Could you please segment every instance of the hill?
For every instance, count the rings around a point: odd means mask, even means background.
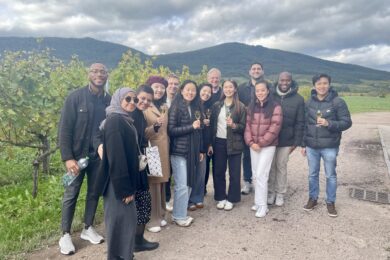
[[[164,55],[159,55],[154,63],[158,65],[163,64],[167,64],[170,68],[175,69],[181,68],[183,64],[189,65],[193,73],[198,73],[203,64],[207,64],[209,68],[214,67],[220,68],[224,76],[227,75],[231,77],[247,77],[250,64],[257,60],[263,64],[266,75],[275,75],[282,71],[289,71],[294,74],[305,75],[310,77],[320,72],[329,73],[338,83],[356,83],[362,80],[390,80],[390,72],[381,71],[356,65],[329,61],[302,54],[274,49],[266,48],[262,46],[252,46],[240,43],[226,43],[220,45],[189,52],[179,53],[175,53]]]
[[[37,38],[29,37],[0,37],[0,53],[6,50],[11,51],[24,50],[28,51],[36,49],[43,49],[48,48],[53,49],[53,55],[67,63],[75,53],[79,58],[88,65],[94,62],[101,62],[111,68],[116,67],[123,53],[130,49],[135,53],[139,53],[144,60],[148,56],[141,52],[123,45],[98,40],[91,38],[68,38],[48,37],[44,37],[41,43],[37,43]]]
[[[262,46],[253,46],[240,43],[226,43],[215,46],[198,50],[180,53],[175,53],[155,56],[154,64],[167,66],[174,71],[182,68],[183,64],[189,66],[193,74],[199,73],[203,65],[207,65],[208,68],[217,67],[222,71],[223,77],[230,77],[247,78],[250,64],[255,61],[260,61],[264,66],[266,75],[276,75],[280,72],[286,70],[291,72],[298,77],[307,80],[317,73],[322,72],[328,73],[333,77],[335,82],[341,84],[366,84],[367,81],[390,81],[390,72],[382,71],[351,64],[347,64],[329,61],[298,53],[290,52],[276,49],[266,48]],[[88,64],[98,61],[102,62],[111,68],[115,67],[120,59],[122,54],[129,49],[135,53],[139,53],[143,60],[152,57],[137,50],[118,44],[98,40],[90,38],[61,38],[51,37],[43,38],[42,42],[38,44],[36,38],[10,37],[0,37],[0,50],[1,54],[5,50],[29,50],[49,47],[53,49],[53,54],[67,63],[73,54],[77,54],[81,60]]]

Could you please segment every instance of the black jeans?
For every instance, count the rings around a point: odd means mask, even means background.
[[[247,146],[245,146],[243,154],[243,171],[244,181],[251,183],[252,183],[252,172],[251,163],[250,148]]]
[[[206,165],[205,182],[205,195],[207,192],[207,186],[209,178],[210,166],[210,161],[212,161],[212,166],[213,168],[214,159],[213,161],[213,156],[209,157],[211,156],[206,155]]]
[[[171,198],[171,192],[172,176],[172,166],[170,166],[170,175],[168,180],[169,181],[165,183],[165,191],[166,199],[165,197],[166,202],[169,202]]]
[[[100,194],[100,191],[95,191],[96,187],[95,183],[99,174],[102,169],[102,161],[98,158],[96,159],[91,159],[87,168],[81,171],[77,178],[67,187],[65,189],[62,204],[62,232],[70,232],[75,210],[77,201],[84,178],[85,175],[87,175],[87,189],[85,209],[84,222],[86,226],[91,226],[93,223],[96,211],[98,205],[99,197],[95,194]]]
[[[214,195],[214,199],[217,201],[225,200],[226,199],[230,202],[235,203],[241,201],[240,183],[241,161],[241,154],[227,155],[227,143],[226,139],[216,138],[214,150],[214,163],[213,174],[214,188],[215,192]],[[227,163],[229,168],[229,184],[228,193],[226,196],[226,175]]]

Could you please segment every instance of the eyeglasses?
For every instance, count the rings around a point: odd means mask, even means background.
[[[136,97],[127,96],[125,99],[126,102],[129,103],[133,100],[134,103],[138,103],[139,99]]]
[[[89,72],[93,74],[97,74],[96,75],[100,73],[102,75],[107,75],[107,71],[103,70],[90,70]]]

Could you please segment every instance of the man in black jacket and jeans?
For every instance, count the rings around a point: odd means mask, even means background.
[[[89,241],[93,244],[98,244],[104,241],[103,237],[98,234],[92,226],[98,202],[99,196],[95,186],[98,173],[101,169],[101,163],[102,145],[98,134],[100,122],[105,119],[105,109],[110,103],[111,97],[103,90],[108,77],[107,68],[102,64],[96,63],[91,65],[88,75],[89,81],[88,85],[72,92],[66,99],[62,110],[59,128],[59,142],[62,160],[65,162],[66,170],[77,176],[77,177],[70,185],[65,188],[62,205],[62,227],[63,235],[59,242],[60,250],[62,254],[71,254],[76,251],[71,239],[70,232],[78,196],[85,175],[87,175],[87,191],[84,221],[85,227],[81,234],[81,238]],[[77,162],[79,159],[89,157],[89,165],[85,169],[80,171]]]
[[[284,195],[287,191],[287,164],[289,159],[289,155],[294,151],[296,147],[301,145],[303,136],[304,122],[304,99],[298,92],[298,85],[292,78],[291,72],[281,72],[277,81],[273,90],[273,97],[281,104],[283,112],[283,124],[278,138],[279,142],[276,149],[274,156],[268,181],[268,198],[267,203],[271,205],[274,203],[278,206],[282,206],[284,203]]]
[[[309,199],[307,203],[304,207],[304,211],[311,211],[316,207],[319,193],[319,180],[320,164],[321,158],[323,159],[326,178],[326,199],[328,215],[333,218],[338,216],[335,206],[337,183],[337,175],[336,171],[337,159],[342,133],[344,131],[351,127],[352,123],[350,113],[344,100],[339,97],[337,92],[331,86],[331,77],[326,74],[321,74],[313,77],[313,81],[314,88],[310,97],[305,106],[305,128],[303,142],[302,154],[307,156],[309,168]]]

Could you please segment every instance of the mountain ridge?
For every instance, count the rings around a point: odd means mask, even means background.
[[[157,55],[149,55],[135,49],[123,45],[110,42],[97,40],[89,37],[85,38],[33,37],[0,37],[0,52],[7,50],[13,51],[20,50],[29,50],[43,48],[49,48],[53,49],[53,55],[67,62],[71,59],[72,55],[78,55],[79,59],[88,64],[99,61],[111,68],[115,67],[118,63],[123,53],[128,50],[139,54],[142,60],[154,58],[153,63],[156,66],[162,65],[169,67],[172,71],[180,70],[184,64],[190,67],[191,73],[196,74],[200,72],[204,64],[209,68],[216,67],[222,71],[223,77],[239,77],[244,78],[248,77],[249,65],[256,61],[263,64],[266,75],[276,75],[282,71],[289,71],[297,75],[303,75],[309,78],[315,74],[320,73],[329,73],[336,82],[347,84],[356,83],[366,80],[390,80],[390,72],[378,70],[357,65],[330,61],[299,53],[269,48],[259,45],[254,46],[236,42],[230,42],[191,51]],[[39,44],[36,39],[44,39]]]

